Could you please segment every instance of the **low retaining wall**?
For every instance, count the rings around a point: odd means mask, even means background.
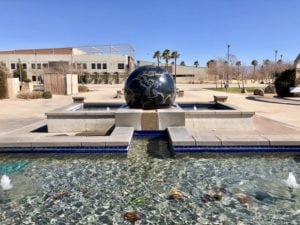
[[[202,111],[187,111],[185,114],[185,125],[187,128],[200,130],[203,129],[232,129],[230,128],[239,129],[254,129],[253,118],[255,112],[235,110],[206,110]]]
[[[83,103],[79,104],[73,104],[69,106],[58,109],[51,112],[46,113],[47,119],[48,132],[53,133],[78,132],[98,132],[105,133],[113,127],[115,123],[115,116],[113,111],[75,111],[82,107]]]
[[[149,110],[122,108],[115,107],[110,103],[76,103],[69,106],[61,108],[51,112],[46,113],[47,117],[48,132],[53,133],[78,132],[100,132],[105,133],[110,130],[113,126],[122,127],[132,127],[137,131],[164,130],[170,127],[186,126],[187,128],[200,130],[209,129],[221,129],[225,128],[246,129],[254,129],[253,120],[254,112],[247,112],[239,110],[184,110],[180,107],[176,107],[164,109]],[[84,106],[89,106],[90,110],[84,109],[83,111]],[[105,105],[110,106],[107,111]]]

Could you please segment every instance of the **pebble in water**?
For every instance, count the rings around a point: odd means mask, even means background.
[[[171,191],[169,197],[171,199],[179,200],[183,200],[183,195],[181,191],[177,189],[175,189]]]
[[[124,214],[124,218],[130,222],[134,224],[136,224],[136,222],[141,220],[141,219],[138,213],[134,211],[129,211],[131,212],[127,212]]]
[[[235,195],[238,201],[242,204],[248,204],[250,201],[250,199],[246,194],[242,193],[236,193]]]
[[[63,198],[66,194],[67,193],[63,191],[58,193],[54,196],[53,195],[53,200],[58,200]]]

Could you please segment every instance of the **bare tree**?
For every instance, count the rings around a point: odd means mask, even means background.
[[[213,60],[209,60],[207,63],[207,73],[211,76],[213,76],[213,80],[215,81],[216,88],[218,88],[218,79],[219,81],[218,70],[217,61]]]
[[[239,89],[240,87],[240,81],[239,83],[240,77],[240,73],[241,61],[237,61],[235,64],[236,67],[235,76],[236,74],[235,78],[237,82],[238,86]]]

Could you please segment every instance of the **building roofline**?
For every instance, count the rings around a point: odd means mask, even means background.
[[[0,53],[1,55],[6,54],[33,54],[37,55],[44,54],[62,54],[60,55],[72,54],[73,47],[65,47],[63,48],[50,48],[32,49],[25,49],[7,50],[1,50]]]

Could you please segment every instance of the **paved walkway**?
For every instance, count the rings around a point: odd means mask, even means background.
[[[274,97],[268,98],[260,96],[250,96],[246,99],[253,100],[263,102],[270,103],[274,103],[288,105],[300,105],[300,99],[299,97],[291,98],[284,98]]]

